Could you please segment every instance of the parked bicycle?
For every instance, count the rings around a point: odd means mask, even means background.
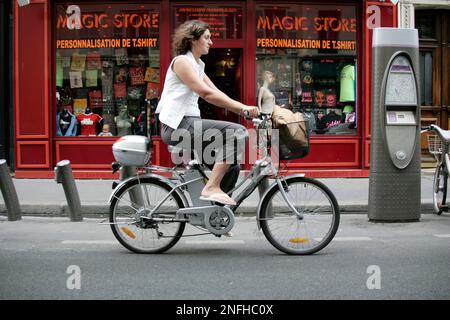
[[[422,132],[432,132],[435,134],[428,134],[428,143],[429,151],[435,158],[437,162],[433,180],[433,204],[434,212],[439,215],[443,212],[448,212],[447,197],[448,180],[450,169],[449,151],[450,139],[450,130],[444,130],[436,125],[433,124],[427,127],[422,128]]]
[[[338,202],[332,192],[321,182],[300,174],[284,176],[280,175],[268,150],[268,144],[262,139],[258,139],[257,147],[260,155],[252,167],[250,173],[228,193],[230,196],[240,188],[244,187],[234,198],[237,205],[229,206],[199,199],[207,177],[203,166],[193,159],[183,166],[171,168],[150,165],[137,168],[137,175],[120,182],[114,189],[110,198],[110,211],[109,221],[113,234],[124,247],[136,253],[161,253],[171,248],[184,236],[211,234],[220,237],[230,231],[235,223],[234,214],[240,205],[258,186],[265,178],[274,180],[261,198],[256,210],[257,223],[267,239],[274,247],[287,254],[306,255],[315,253],[327,246],[336,234],[340,218]],[[128,146],[139,141],[149,143],[147,137],[129,136],[118,140],[117,144],[123,143],[123,152],[114,153],[119,163],[113,163],[113,170],[118,170],[120,165],[135,165],[148,160],[148,151],[146,158],[136,162],[127,160],[136,148]],[[269,115],[252,120],[255,128],[266,133],[271,128]],[[203,233],[183,235],[186,222],[200,229]],[[162,176],[162,172],[172,174],[172,180]],[[171,152],[180,152],[170,146]],[[142,150],[146,148],[141,145],[138,149]]]

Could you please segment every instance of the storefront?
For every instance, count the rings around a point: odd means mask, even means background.
[[[213,47],[205,58],[206,72],[216,85],[230,96],[251,105],[257,105],[259,88],[266,85],[275,96],[277,104],[304,113],[311,119],[313,126],[310,154],[306,157],[286,163],[286,169],[323,177],[368,176],[370,143],[370,102],[371,26],[396,26],[397,10],[391,3],[374,1],[319,2],[287,1],[274,4],[268,1],[236,1],[224,3],[208,1],[94,1],[63,2],[46,0],[32,1],[30,5],[22,7],[15,6],[14,15],[15,38],[14,42],[16,177],[52,177],[55,164],[64,158],[71,161],[75,176],[79,178],[112,178],[109,168],[113,159],[111,147],[117,137],[129,134],[150,135],[153,143],[153,164],[172,165],[167,149],[160,139],[158,118],[154,113],[171,58],[170,39],[174,29],[188,19],[201,19],[209,23],[213,39]],[[250,123],[236,115],[199,100],[203,117],[239,122],[250,128]]]

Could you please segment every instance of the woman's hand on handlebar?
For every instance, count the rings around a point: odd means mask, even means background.
[[[255,106],[246,106],[241,109],[241,114],[248,118],[255,118],[259,116],[260,114],[259,108]]]

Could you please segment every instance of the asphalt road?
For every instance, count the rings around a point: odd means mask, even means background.
[[[108,226],[98,225],[99,219],[86,219],[82,222],[69,222],[67,218],[53,218],[23,217],[22,221],[8,222],[5,217],[0,217],[0,299],[173,299],[177,300],[244,299],[261,300],[296,299],[450,299],[450,215],[437,216],[423,213],[420,223],[369,223],[366,215],[343,215],[339,231],[331,244],[319,253],[311,256],[288,256],[273,248],[257,228],[254,216],[237,218],[232,238],[218,238],[207,236],[184,238],[167,253],[158,255],[140,255],[131,253],[116,242]]]

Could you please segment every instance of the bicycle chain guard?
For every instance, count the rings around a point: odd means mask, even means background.
[[[233,228],[234,224],[234,214],[231,209],[227,207],[217,206],[217,210],[208,214],[205,214],[205,225],[208,230],[215,235],[222,235],[228,232]]]
[[[206,227],[208,231],[217,236],[223,235],[228,232],[233,228],[234,224],[234,214],[232,210],[228,207],[224,206],[213,205],[211,206],[206,206],[194,207],[182,208],[178,210],[176,215],[178,219],[188,219],[190,224],[196,226]]]

